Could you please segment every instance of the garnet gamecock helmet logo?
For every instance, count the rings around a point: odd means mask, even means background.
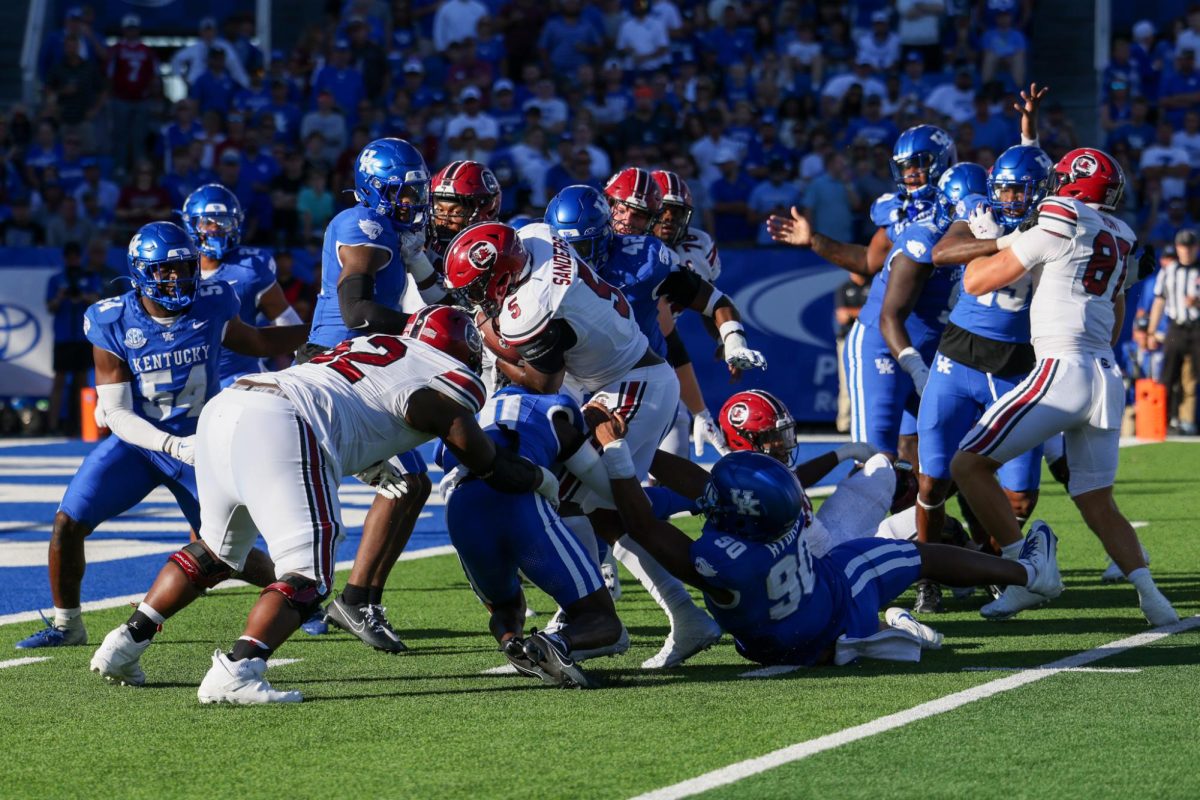
[[[498,252],[494,244],[488,241],[479,241],[472,246],[468,252],[467,257],[470,264],[476,269],[482,272],[490,271],[495,265],[498,259]]]
[[[1070,169],[1073,175],[1077,177],[1089,177],[1095,174],[1099,166],[1098,162],[1094,156],[1085,153],[1075,158],[1071,163]]]
[[[749,414],[749,409],[747,405],[739,402],[735,404],[728,410],[727,415],[729,421],[735,428],[739,427],[745,423]]]

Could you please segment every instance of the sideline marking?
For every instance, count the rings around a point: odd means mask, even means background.
[[[506,664],[484,670],[479,674],[488,675],[516,675],[520,674],[516,668],[510,664]]]
[[[0,661],[0,669],[20,666],[49,661],[53,657],[23,657],[2,661]]]
[[[1039,667],[1016,673],[839,731],[785,747],[758,757],[744,760],[678,783],[638,795],[632,800],[673,800],[692,796],[853,742],[906,726],[914,722],[948,712],[979,700],[1024,686],[1065,671],[1074,670],[1092,663],[1200,626],[1200,615],[1184,619],[1174,624],[1112,642],[1093,649],[1075,654]]]
[[[145,596],[144,591],[140,593],[107,598],[82,603],[81,608],[83,612],[111,609],[131,604],[137,605]],[[403,552],[398,560],[403,561],[417,560],[456,553],[451,544]],[[36,621],[40,620],[40,614],[37,610],[4,615],[0,615],[0,625]],[[222,583],[211,591],[215,591],[248,586],[244,581],[230,580]],[[346,560],[335,563],[335,571],[346,571],[352,566],[354,560]]]

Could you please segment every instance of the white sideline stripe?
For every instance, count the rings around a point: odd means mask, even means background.
[[[519,673],[517,669],[511,664],[505,664],[500,666],[484,670],[479,674],[488,675],[518,675]]]
[[[139,603],[145,596],[145,591],[140,593],[101,599],[82,603],[81,608],[83,612],[103,610]],[[453,546],[445,545],[405,552],[401,554],[399,561],[417,560],[455,553]],[[0,615],[0,625],[41,620],[38,610],[4,615]],[[220,584],[213,591],[248,586],[245,582],[231,579]],[[346,560],[335,563],[335,570],[342,571],[349,569],[353,565],[353,560]]]
[[[302,658],[270,658],[267,662],[269,668],[288,665],[302,661]]]
[[[739,677],[744,678],[765,678],[790,673],[802,669],[802,667],[797,665],[776,665],[752,670],[740,674]]]
[[[0,669],[20,666],[49,661],[53,657],[23,657],[2,661],[0,661]]]
[[[1115,641],[1091,650],[1075,654],[1043,666],[1016,673],[855,726],[783,748],[761,756],[736,763],[675,784],[636,796],[633,800],[673,800],[692,796],[830,750],[934,716],[954,710],[963,706],[1126,651],[1152,643],[1177,633],[1200,627],[1200,615],[1184,619],[1175,624]]]
[[[1151,523],[1147,521],[1131,521],[1131,527],[1138,529],[1146,527]]]
[[[1091,667],[1075,667],[1058,670],[1064,672],[1107,673],[1141,673],[1141,668],[1113,668]],[[1041,669],[1036,667],[977,666],[979,667],[964,667],[962,671],[973,672],[1020,672]]]

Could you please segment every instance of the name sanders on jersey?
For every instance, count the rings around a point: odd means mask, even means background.
[[[203,362],[207,360],[210,348],[209,344],[172,351],[131,358],[130,365],[133,371],[138,373],[171,367]]]

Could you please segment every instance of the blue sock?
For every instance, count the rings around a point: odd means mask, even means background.
[[[645,492],[651,503],[654,515],[658,519],[666,519],[678,512],[697,513],[696,500],[690,500],[671,490],[661,486],[645,487]]]

